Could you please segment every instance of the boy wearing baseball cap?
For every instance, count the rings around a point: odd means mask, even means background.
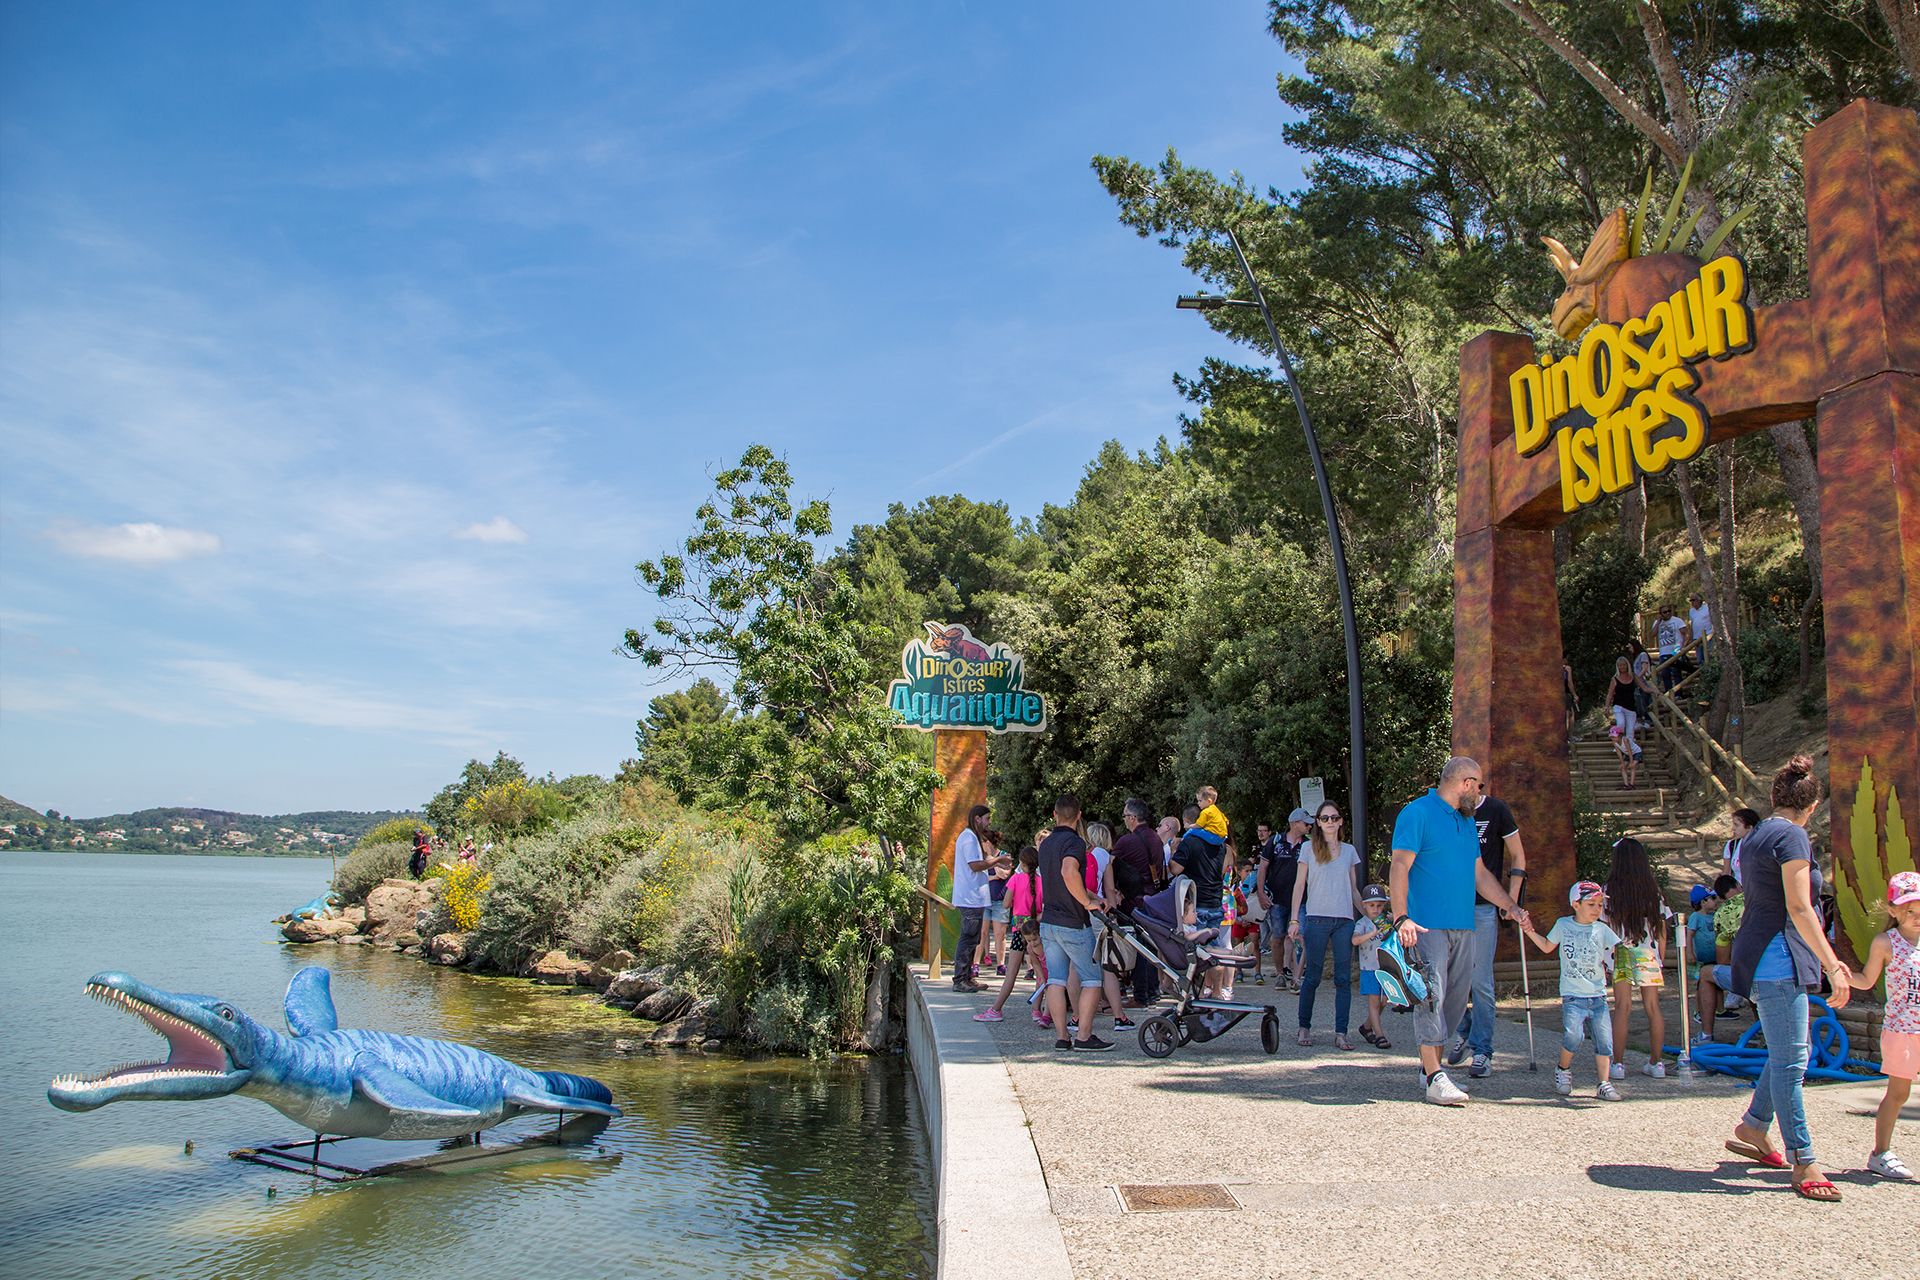
[[[1872,941],[1864,967],[1848,976],[1854,990],[1871,990],[1884,970],[1887,999],[1881,1036],[1881,1067],[1889,1081],[1876,1117],[1875,1141],[1867,1171],[1884,1178],[1910,1180],[1915,1176],[1889,1148],[1894,1128],[1920,1068],[1920,874],[1908,871],[1890,876],[1885,914],[1891,926]]]
[[[1558,919],[1546,937],[1524,926],[1523,931],[1544,954],[1559,953],[1560,988],[1563,1010],[1563,1044],[1555,1080],[1556,1092],[1564,1096],[1572,1094],[1571,1064],[1575,1053],[1591,1034],[1599,1082],[1595,1097],[1617,1102],[1622,1096],[1608,1078],[1613,1050],[1611,1021],[1605,991],[1611,980],[1613,950],[1623,940],[1600,919],[1606,901],[1602,886],[1589,881],[1576,882],[1568,894],[1574,915]]]

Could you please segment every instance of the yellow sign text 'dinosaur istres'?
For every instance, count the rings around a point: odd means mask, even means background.
[[[1581,336],[1577,354],[1523,366],[1510,377],[1517,449],[1525,457],[1554,444],[1558,449],[1563,510],[1571,511],[1629,488],[1639,474],[1656,474],[1698,455],[1707,443],[1708,413],[1691,394],[1700,383],[1690,364],[1708,356],[1719,359],[1752,349],[1754,329],[1744,264],[1731,255],[1709,261],[1684,287],[1623,324],[1593,323]]]

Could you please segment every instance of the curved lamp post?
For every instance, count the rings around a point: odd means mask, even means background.
[[[1366,859],[1366,773],[1358,639],[1342,537],[1317,439],[1289,355],[1280,340],[1258,281],[1235,233],[1230,229],[1226,230],[1253,296],[1252,301],[1207,295],[1180,296],[1176,308],[1205,311],[1234,307],[1256,307],[1267,327],[1279,367],[1291,393],[1305,438],[1323,509],[1330,542],[1343,621],[1348,682],[1350,743],[1349,802],[1351,821],[1348,837]]]

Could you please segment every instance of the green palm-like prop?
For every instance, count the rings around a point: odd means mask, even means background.
[[[1849,823],[1853,869],[1850,877],[1835,859],[1834,872],[1837,906],[1856,957],[1863,961],[1877,932],[1873,908],[1885,902],[1890,876],[1903,871],[1915,871],[1915,862],[1896,788],[1889,788],[1883,857],[1871,763],[1865,757]],[[1877,989],[1884,1000],[1884,978]]]

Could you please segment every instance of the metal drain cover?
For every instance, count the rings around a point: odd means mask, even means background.
[[[1148,1185],[1122,1185],[1118,1188],[1124,1207],[1131,1212],[1187,1211],[1196,1210],[1234,1210],[1241,1207],[1222,1184],[1170,1184]]]

